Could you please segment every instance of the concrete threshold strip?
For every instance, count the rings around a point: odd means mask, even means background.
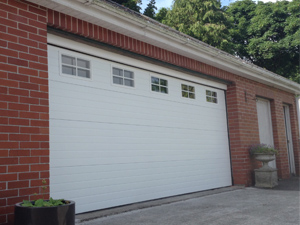
[[[175,196],[153,200],[137,203],[122,206],[105,209],[96,211],[89,212],[76,215],[76,219],[75,220],[76,224],[80,224],[81,222],[93,220],[99,218],[123,213],[136,210],[153,207],[172,203],[182,201],[188,200],[189,199],[198,198],[211,195],[227,192],[234,191],[239,189],[243,189],[246,187],[244,186],[240,186],[236,185],[238,186],[233,186],[220,188],[204,191],[197,192],[186,194]]]

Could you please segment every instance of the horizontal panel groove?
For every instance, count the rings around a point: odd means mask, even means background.
[[[106,185],[104,185],[93,187],[94,188],[86,187],[85,188],[80,190],[75,188],[73,192],[76,193],[76,198],[86,197],[90,197],[94,196],[95,197],[98,195],[104,195],[107,193],[101,193],[101,188],[105,189],[106,187],[109,191],[109,195],[114,195],[121,192],[136,191],[140,191],[144,189],[151,189],[151,184],[156,183],[155,188],[167,187],[171,187],[176,184],[177,185],[183,184],[187,185],[189,183],[195,183],[199,181],[195,182],[196,178],[200,180],[205,183],[206,180],[221,180],[223,179],[228,181],[231,178],[228,176],[224,176],[226,175],[225,171],[223,175],[223,173],[217,173],[217,175],[213,173],[209,174],[211,175],[215,175],[214,178],[206,178],[201,177],[201,173],[193,176],[178,176],[174,178],[171,177],[167,178],[165,177],[160,179],[143,181],[137,181],[133,183],[127,184],[129,183],[118,183],[111,185],[104,186]],[[70,190],[64,190],[66,191],[56,192],[56,194],[62,195],[62,196],[67,194]],[[112,191],[113,186],[114,187],[121,187],[123,191]],[[133,188],[133,186],[139,187],[139,184],[144,184],[144,187],[137,188]],[[127,189],[123,187],[123,185],[127,185]],[[187,180],[191,180],[188,183]],[[161,184],[161,181],[163,181],[163,184]],[[95,194],[90,194],[93,193]]]
[[[111,123],[105,122],[94,121],[82,120],[74,120],[60,119],[56,119],[54,120],[61,121],[66,121],[83,122],[91,123],[96,124],[94,123],[101,124],[111,124],[116,125],[129,126],[146,127],[166,128],[171,129],[189,130],[201,130],[199,129],[176,127],[158,126],[153,126],[138,124],[131,124],[121,123],[117,123],[109,122]],[[200,129],[203,131],[221,131],[217,129],[219,127],[217,127],[213,129]],[[50,122],[51,124],[51,121]]]

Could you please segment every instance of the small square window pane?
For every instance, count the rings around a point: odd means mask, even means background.
[[[160,80],[160,85],[167,86],[168,85],[167,80],[161,79]]]
[[[216,92],[212,92],[212,96],[215,97],[217,97],[217,93]]]
[[[116,84],[123,85],[123,78],[113,76],[113,83]]]
[[[124,85],[127,86],[134,87],[134,80],[124,79]]]
[[[188,92],[186,92],[182,91],[182,97],[188,98]]]
[[[78,76],[81,77],[90,78],[90,71],[89,70],[79,69],[78,70]]]
[[[164,87],[160,87],[161,89],[160,93],[161,92],[162,93],[166,93],[167,94],[168,92],[168,88]]]
[[[113,68],[113,73],[114,75],[123,76],[123,70],[117,68]]]
[[[206,94],[207,96],[211,96],[211,91],[207,90],[206,89]]]
[[[154,84],[159,84],[159,78],[153,77],[151,77],[151,83]]]
[[[155,85],[152,84],[152,91],[159,92],[159,86]]]
[[[90,62],[85,60],[79,59],[77,59],[77,66],[80,67],[86,68],[89,69],[90,67]]]
[[[68,66],[63,65],[62,68],[62,73],[72,75],[76,75],[76,68]]]
[[[207,96],[206,98],[207,102],[212,102],[212,98]]]
[[[189,98],[194,99],[195,99],[195,94],[193,93],[189,93]]]
[[[217,103],[217,99],[215,98],[213,98],[212,101],[213,103]]]
[[[125,70],[124,73],[124,77],[133,79],[134,78],[133,73],[134,72],[128,71]]]
[[[62,63],[65,64],[72,65],[76,65],[75,58],[76,57],[65,56],[67,55],[62,55]]]
[[[189,91],[191,92],[195,92],[194,87],[193,86],[189,86]]]
[[[182,89],[182,90],[187,91],[188,90],[188,86],[183,84],[181,85]]]

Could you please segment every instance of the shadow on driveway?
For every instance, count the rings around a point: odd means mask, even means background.
[[[277,183],[280,184],[272,189],[277,190],[281,190],[286,191],[284,190],[293,191],[298,191],[299,193],[300,189],[300,181],[299,177],[292,177],[292,178],[284,180],[281,180]]]

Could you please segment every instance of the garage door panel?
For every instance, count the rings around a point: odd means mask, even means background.
[[[86,190],[88,190],[96,188],[100,190],[110,187],[108,191],[116,188],[122,190],[128,188],[128,190],[133,188],[137,189],[147,187],[145,183],[149,184],[164,185],[175,183],[182,183],[186,180],[192,182],[198,181],[198,179],[204,180],[211,179],[211,175],[217,172],[216,169],[212,169],[208,174],[204,171],[195,171],[191,168],[187,168],[183,167],[182,169],[187,169],[184,171],[180,171],[177,169],[170,169],[166,171],[163,170],[159,172],[150,170],[152,169],[150,168],[142,170],[143,174],[130,171],[123,172],[121,171],[117,171],[111,175],[98,172],[99,173],[85,174],[81,174],[76,180],[70,179],[66,176],[62,176],[62,177],[59,183],[53,183],[53,191],[60,193],[70,191],[66,188],[64,188],[66,184],[70,182],[74,183],[74,188],[73,193],[83,190],[88,191],[84,194],[91,193],[91,192]],[[222,172],[215,177],[223,177],[228,178],[224,172]],[[92,179],[92,175],[97,177],[97,179]],[[89,186],[86,186],[81,182],[85,182]],[[98,193],[107,193],[102,191]],[[77,193],[76,196],[80,196]],[[223,164],[225,168],[225,164],[223,163]]]
[[[111,163],[128,162],[153,161],[162,160],[162,156],[166,158],[165,161],[173,159],[174,160],[181,157],[187,159],[195,157],[200,158],[209,159],[210,157],[214,158],[226,156],[226,153],[220,153],[220,151],[224,151],[227,149],[222,145],[214,145],[213,142],[203,145],[199,142],[198,144],[189,145],[189,142],[183,142],[181,145],[177,144],[162,143],[156,144],[155,147],[148,146],[152,143],[146,144],[122,144],[110,145],[109,147],[102,144],[93,143],[89,144],[91,150],[86,150],[86,145],[89,143],[83,144],[72,143],[68,144],[60,145],[61,147],[54,151],[52,155],[55,160],[52,165],[59,165],[62,163],[67,166],[78,165],[87,165],[92,163],[97,164],[104,164],[109,162]],[[66,151],[63,149],[75,149],[72,151]],[[167,149],[162,154],[161,149]],[[123,150],[126,148],[130,148],[130,150]],[[119,160],[115,159],[117,154]],[[57,146],[53,144],[53,148]],[[80,162],[78,162],[78,158],[80,158]],[[172,154],[172,156],[168,155]]]
[[[189,176],[187,177],[177,177],[173,179],[170,176],[170,179],[154,180],[145,180],[138,183],[131,183],[130,185],[125,181],[126,183],[119,182],[115,182],[115,185],[107,186],[93,186],[93,188],[88,187],[88,188],[77,189],[72,192],[76,195],[76,199],[73,199],[77,202],[81,204],[78,205],[84,204],[86,200],[81,198],[91,196],[101,196],[102,201],[110,200],[116,198],[121,198],[129,195],[136,197],[145,193],[150,193],[156,191],[158,196],[160,192],[164,192],[168,190],[176,192],[182,191],[182,188],[189,189],[189,192],[198,191],[198,186],[206,186],[201,183],[210,182],[209,187],[212,188],[219,184],[213,184],[211,179],[199,176]],[[61,191],[60,193],[67,197],[71,197],[68,191]],[[199,179],[203,182],[195,181],[191,182],[191,180],[196,180],[194,179]],[[222,180],[223,178],[219,175],[218,179]],[[107,194],[98,194],[100,193],[109,193]],[[155,187],[152,185],[156,183]],[[134,195],[131,193],[135,193]]]
[[[99,142],[91,143],[82,143],[78,142],[72,143],[61,143],[63,144],[52,143],[52,147],[57,149],[53,153],[53,158],[57,153],[59,158],[60,151],[63,158],[63,153],[64,153],[70,156],[72,155],[72,152],[80,151],[84,151],[84,149],[92,151],[99,151],[99,155],[101,151],[107,151],[109,148],[109,151],[114,152],[121,151],[125,148],[130,146],[130,150],[125,150],[127,155],[130,151],[142,150],[144,154],[148,151],[159,151],[160,148],[166,149],[164,148],[170,149],[164,151],[166,155],[170,151],[175,152],[176,150],[180,151],[181,149],[183,150],[192,149],[190,150],[197,149],[201,153],[199,149],[204,152],[206,151],[211,152],[215,154],[219,154],[224,155],[220,152],[225,149],[223,144],[216,144],[212,141],[205,140],[204,143],[198,142],[200,143],[191,144],[187,141],[181,141],[177,139],[177,142],[175,143],[158,143],[158,140],[146,143],[137,144],[131,143],[125,144],[127,143],[116,143],[108,144]],[[117,139],[113,139],[114,142],[121,141]],[[148,144],[154,144],[155,141],[155,147]],[[174,139],[169,142],[174,141]],[[88,144],[88,149],[87,147]],[[109,154],[111,153],[106,153]]]
[[[214,146],[208,146],[208,145],[201,147],[204,151],[199,151],[196,145],[194,145],[192,150],[190,146],[188,149],[183,147],[184,146],[179,147],[175,144],[171,145],[163,145],[161,144],[156,147],[156,149],[147,147],[144,145],[139,145],[139,148],[136,147],[136,150],[131,150],[125,152],[121,150],[112,150],[105,148],[97,150],[83,150],[65,151],[61,150],[53,153],[53,159],[70,160],[68,161],[64,161],[66,164],[72,160],[76,160],[79,158],[84,159],[101,158],[106,159],[113,158],[117,155],[120,157],[149,157],[148,160],[150,160],[157,155],[161,155],[160,152],[162,150],[155,150],[158,149],[167,148],[171,150],[165,150],[164,152],[167,157],[170,153],[175,156],[184,157],[185,154],[191,157],[195,157],[199,158],[199,153],[205,159],[210,157],[215,158],[217,157],[213,154],[218,154],[218,150],[216,150]],[[225,155],[220,154],[218,155],[222,157]],[[218,147],[222,149],[222,144]],[[80,163],[83,164],[83,161]],[[101,162],[99,159],[99,163]]]
[[[156,105],[161,107],[161,103],[167,104],[165,106],[175,107],[174,102],[182,103],[187,107],[191,107],[194,105],[204,106],[208,108],[213,108],[219,110],[225,110],[224,92],[215,88],[207,87],[197,86],[195,99],[188,99],[181,96],[181,82],[179,82],[173,87],[169,87],[169,94],[157,93],[150,90],[151,86],[149,84],[142,86],[143,90],[137,90],[137,88],[127,88],[115,85],[99,83],[96,87],[88,85],[92,82],[82,82],[76,85],[68,83],[64,83],[50,80],[53,85],[53,97],[59,98],[59,97],[67,97],[73,100],[83,100],[88,102],[91,101],[132,106],[138,105],[142,107],[146,107]],[[206,102],[206,90],[211,90],[217,92],[219,99],[219,104],[214,104]],[[137,81],[135,86],[141,85]],[[115,89],[109,89],[109,87],[113,87]],[[177,90],[174,94],[172,90]],[[144,76],[150,76],[149,73]],[[147,100],[147,104],[145,104],[145,100]]]
[[[165,116],[159,114],[159,111],[155,112],[156,111],[152,110],[153,114],[147,114],[139,113],[139,111],[131,112],[125,112],[113,110],[104,109],[97,112],[95,110],[91,113],[78,112],[78,110],[84,111],[79,107],[68,106],[73,112],[58,111],[59,115],[55,115],[57,112],[53,110],[51,113],[54,114],[51,119],[55,119],[69,121],[74,121],[76,124],[80,121],[94,123],[101,123],[120,124],[120,126],[137,125],[143,126],[168,127],[184,129],[197,129],[201,125],[201,129],[210,130],[223,130],[222,128],[226,127],[226,122],[224,122],[224,116],[216,113],[211,113],[212,115],[216,115],[212,118],[206,118],[206,120],[204,115],[203,120],[199,119],[195,122],[194,115],[190,115],[183,112],[178,114],[174,112],[169,114]],[[67,107],[66,105],[62,105],[62,108]],[[58,107],[60,106],[57,104],[52,104]],[[194,121],[193,125],[190,123]]]
[[[80,96],[76,97],[72,94],[67,95],[54,90],[56,93],[51,96],[51,100],[55,104],[57,104],[57,107],[54,105],[52,110],[61,110],[73,112],[73,109],[67,107],[79,107],[83,108],[79,112],[83,111],[84,112],[95,113],[94,111],[98,109],[115,111],[116,110],[126,112],[131,112],[137,111],[138,113],[150,115],[149,110],[156,110],[157,114],[160,113],[161,116],[169,114],[170,112],[176,114],[174,115],[183,116],[183,113],[190,115],[199,116],[211,116],[211,113],[219,114],[224,116],[224,109],[219,107],[220,108],[213,108],[211,103],[207,103],[203,104],[197,102],[188,104],[188,101],[180,102],[154,99],[152,98],[146,98],[142,96],[126,95],[122,94],[123,98],[112,95],[110,100],[102,94],[98,96],[90,94],[88,98],[81,98]],[[128,98],[126,101],[123,97],[124,96]],[[198,107],[198,111],[194,110]],[[102,90],[101,93],[105,93]],[[81,95],[85,95],[82,92]]]
[[[63,182],[71,179],[81,181],[81,179],[85,180],[84,177],[88,177],[90,174],[94,174],[94,175],[102,173],[119,173],[119,171],[129,172],[136,171],[137,166],[139,171],[155,170],[155,169],[163,171],[171,171],[176,170],[181,171],[182,169],[187,170],[188,168],[195,169],[204,168],[203,164],[211,166],[210,170],[205,173],[210,173],[216,169],[217,171],[219,167],[212,167],[215,163],[210,161],[210,162],[204,160],[201,164],[197,158],[197,160],[193,159],[187,163],[184,161],[165,161],[153,162],[134,164],[125,164],[123,163],[116,166],[116,164],[90,165],[81,166],[79,170],[75,171],[77,176],[71,176],[75,174],[74,172],[74,167],[66,167],[63,165],[61,165],[52,169],[52,176],[57,176],[57,178],[65,176],[61,181],[54,180],[52,184]],[[223,157],[222,165],[226,168],[226,161]],[[99,178],[94,177],[96,181]],[[85,174],[81,178],[81,174]],[[204,169],[200,171],[205,171]]]
[[[220,130],[221,131],[223,127],[226,127],[226,123],[221,123],[221,120],[218,124],[218,120],[205,120],[196,122],[193,124],[189,124],[194,121],[188,117],[180,119],[174,116],[175,120],[171,121],[172,117],[168,117],[168,119],[164,119],[160,117],[154,117],[150,116],[146,119],[143,118],[125,117],[125,115],[120,117],[114,116],[116,117],[102,116],[100,118],[95,115],[93,116],[83,116],[78,119],[78,115],[74,114],[61,112],[61,117],[60,122],[63,122],[71,120],[77,123],[79,121],[84,121],[94,118],[94,122],[90,123],[97,123],[101,124],[106,123],[114,124],[116,128],[117,127],[125,126],[123,127],[135,126],[139,126],[156,127],[157,129],[162,127],[166,128],[179,129],[183,132],[186,130],[199,130],[199,126],[201,126],[204,133],[205,132],[213,129],[216,131]],[[154,118],[156,120],[151,120],[150,118]],[[216,125],[220,125],[217,128]]]
[[[147,116],[151,115],[148,110],[154,111],[156,116],[164,116],[168,115],[177,117],[181,117],[185,118],[187,115],[195,117],[204,116],[202,117],[224,118],[224,110],[219,109],[215,110],[210,108],[203,109],[199,108],[201,106],[189,106],[182,104],[178,104],[177,107],[170,107],[164,102],[160,102],[158,106],[156,101],[154,104],[148,103],[150,104],[146,106],[138,105],[138,101],[132,101],[133,105],[118,104],[114,104],[110,102],[104,102],[100,105],[95,101],[76,100],[69,98],[71,99],[63,97],[59,98],[53,98],[53,111],[58,111],[71,112],[75,112],[72,110],[77,110],[76,113],[89,114],[101,114],[106,115],[111,112],[122,113],[133,113]],[[51,116],[55,119],[55,113]],[[89,107],[86,107],[87,104],[90,104]],[[120,109],[124,107],[124,111]],[[164,111],[163,114],[159,112]],[[80,103],[84,103],[81,106]],[[105,109],[103,107],[105,103]],[[200,110],[202,111],[197,111],[197,109]],[[163,109],[167,108],[168,110]]]
[[[112,145],[124,144],[122,143],[112,143],[111,144],[111,140],[120,140],[124,139],[129,143],[136,144],[143,143],[148,144],[144,141],[151,141],[153,136],[157,140],[161,140],[162,143],[175,144],[177,139],[179,143],[183,143],[180,141],[189,141],[189,144],[193,145],[194,143],[198,143],[197,140],[192,139],[196,136],[197,138],[199,137],[208,138],[205,140],[201,141],[201,144],[206,144],[212,142],[215,144],[222,143],[222,141],[226,140],[226,137],[218,138],[218,140],[213,140],[215,139],[214,134],[225,134],[221,131],[216,131],[208,130],[197,136],[197,132],[200,131],[196,129],[192,130],[186,129],[165,128],[165,126],[163,130],[173,129],[173,132],[167,133],[167,134],[159,130],[157,133],[149,131],[149,132],[142,130],[140,131],[141,133],[123,133],[120,131],[110,135],[111,130],[106,130],[109,135],[105,136],[103,134],[105,130],[101,131],[95,131],[95,133],[88,136],[83,134],[75,131],[67,133],[60,132],[59,131],[57,135],[53,135],[50,137],[54,144],[62,142],[67,143],[100,143]],[[89,131],[93,131],[93,129],[84,130],[84,134]],[[129,126],[128,132],[133,130],[129,128],[134,128],[134,126]],[[135,139],[135,142],[129,142],[129,139]],[[152,127],[153,130],[157,129],[157,130],[161,127],[156,127]],[[168,143],[168,141],[173,141],[174,143]],[[170,134],[175,135],[170,138]],[[187,130],[190,134],[186,134]],[[110,140],[105,140],[108,138],[112,139]],[[175,129],[178,132],[174,132]],[[61,133],[61,136],[58,135]],[[126,132],[126,130],[123,131]]]
[[[212,179],[207,180],[203,180],[196,182],[170,184],[170,185],[161,186],[149,188],[147,184],[148,188],[144,188],[142,192],[138,193],[136,189],[132,189],[127,191],[117,192],[107,195],[104,194],[100,195],[94,195],[81,197],[76,199],[76,202],[80,202],[79,210],[83,210],[90,207],[90,210],[95,207],[103,208],[107,206],[111,207],[116,204],[123,204],[121,205],[127,204],[132,200],[130,196],[134,196],[134,201],[137,202],[153,199],[153,193],[155,196],[155,198],[160,198],[166,196],[173,195],[177,195],[181,193],[189,193],[193,192],[198,191],[198,187],[205,190],[210,189],[217,188],[219,184],[214,184]]]
[[[219,137],[217,141],[214,135],[221,135],[225,133],[221,131],[208,130],[200,134],[196,132],[199,131],[195,129],[194,132],[184,132],[188,129],[183,129],[165,128],[158,131],[157,127],[150,127],[149,130],[137,129],[140,131],[133,134],[131,133],[134,126],[128,126],[128,129],[123,129],[116,132],[112,130],[108,129],[98,130],[100,129],[88,129],[76,130],[75,128],[57,129],[55,136],[54,134],[50,137],[53,144],[64,143],[73,143],[77,142],[83,143],[100,142],[99,138],[104,137],[106,133],[106,138],[113,138],[117,137],[130,138],[132,137],[136,139],[146,139],[154,136],[159,139],[163,139],[167,138],[172,141],[175,140],[185,140],[190,141],[191,145],[194,141],[195,142],[194,138],[205,138],[205,140],[201,141],[201,146],[205,146],[206,143],[213,142],[213,144],[219,144],[215,142],[219,142],[222,146],[227,137]],[[120,143],[110,143],[116,145]],[[170,138],[170,132],[173,135]],[[92,135],[91,132],[95,132]],[[67,151],[70,149],[66,149]],[[76,149],[72,149],[72,151]]]
[[[222,130],[226,124],[226,114],[224,115],[225,111],[220,109],[214,109],[207,107],[204,108],[198,105],[175,104],[178,106],[169,106],[166,101],[157,101],[147,104],[148,99],[144,99],[143,104],[130,95],[131,100],[125,104],[123,100],[119,104],[107,101],[81,100],[70,98],[53,96],[52,99],[51,118],[56,119],[74,120],[98,122],[130,124],[131,123],[135,124],[148,125],[159,122],[161,127],[165,125],[160,123],[168,124],[169,120],[174,125],[174,121],[178,123],[187,123],[190,128],[191,124],[189,120],[194,120],[193,124],[195,128],[200,124],[207,123],[207,125],[213,129],[215,129],[215,124],[223,125]],[[152,122],[146,124],[147,120]],[[90,99],[95,99],[92,95]]]
[[[210,130],[206,130],[200,127],[196,129],[172,128],[156,126],[147,127],[145,126],[137,126],[129,125],[119,126],[117,130],[115,124],[104,124],[94,123],[80,122],[76,123],[73,121],[66,121],[65,120],[63,124],[60,120],[52,120],[51,124],[56,133],[50,133],[50,139],[53,144],[64,143],[73,143],[75,138],[77,143],[95,142],[99,142],[99,139],[108,137],[126,137],[147,138],[154,137],[160,139],[164,139],[168,138],[169,140],[178,139],[184,139],[192,141],[192,143],[198,139],[201,141],[202,145],[212,141],[215,144],[219,144],[224,145],[223,143],[229,139],[226,135],[227,132],[223,130],[216,130],[220,128],[216,128],[210,127]],[[109,143],[116,145],[121,143]],[[67,151],[69,150],[73,151],[75,149],[66,149]],[[52,150],[56,151],[57,147]]]
[[[182,134],[182,137],[175,138],[180,135],[179,133],[173,138],[156,137],[160,134],[147,133],[143,133],[149,136],[148,138],[130,137],[126,135],[126,137],[119,136],[113,137],[100,137],[94,136],[94,138],[86,138],[83,136],[74,136],[70,138],[70,136],[60,136],[50,137],[53,150],[53,154],[58,151],[58,154],[63,151],[67,154],[71,154],[76,151],[83,151],[83,149],[91,151],[106,151],[108,148],[111,151],[125,151],[127,152],[139,150],[143,150],[144,153],[149,150],[152,151],[158,150],[161,148],[171,147],[164,150],[167,152],[170,151],[185,149],[186,150],[190,149],[191,150],[206,151],[210,152],[216,149],[214,153],[223,154],[222,150],[227,148],[222,144],[227,142],[226,137],[218,138],[218,140],[214,140],[214,136],[204,135],[200,135],[196,138],[200,137],[207,138],[204,140],[192,140],[193,134],[189,138],[187,134]],[[124,150],[127,144],[131,146],[131,149]],[[151,139],[150,136],[155,137],[156,138]],[[151,145],[154,141],[155,146]],[[179,131],[183,132],[186,130],[181,130]],[[124,143],[120,143],[123,139]],[[86,139],[84,140],[77,140],[79,139]],[[219,132],[220,134],[223,132]]]
[[[49,46],[50,139],[50,171],[51,195],[55,198],[68,198],[76,201],[76,209],[78,213],[164,197],[231,185],[231,177],[229,153],[225,97],[224,91],[217,88],[203,86],[197,83],[180,80],[172,74],[166,75],[158,74],[74,52]],[[90,61],[92,78],[86,79],[60,74],[60,54],[70,54]],[[129,70],[134,73],[135,88],[112,84],[112,67]],[[151,91],[151,75],[168,81],[168,94],[158,93]],[[181,84],[185,84],[195,87],[195,99],[182,98]],[[218,97],[218,104],[211,103],[206,101],[206,90],[215,91]],[[186,75],[186,79],[192,76]]]
[[[89,182],[91,179],[85,181],[89,186],[87,187],[83,185],[80,186],[80,182],[74,182],[74,189],[73,194],[75,194],[77,199],[88,195],[96,196],[100,193],[108,193],[112,195],[117,194],[121,192],[129,192],[133,190],[137,192],[143,193],[146,188],[149,191],[153,189],[157,190],[161,187],[175,189],[184,186],[184,183],[195,184],[200,181],[204,182],[209,180],[211,183],[211,178],[203,174],[196,173],[193,171],[187,171],[183,172],[176,172],[178,173],[171,172],[169,173],[167,179],[164,173],[150,174],[146,175],[118,177],[114,178],[108,177],[104,177],[100,180],[96,180],[93,182]],[[59,189],[58,193],[62,195],[68,195],[69,190],[65,190]],[[224,179],[224,174],[220,173],[216,178],[220,179]],[[97,181],[101,181],[101,186]],[[57,189],[62,187],[63,186],[58,186]],[[105,197],[108,199],[110,197]]]
[[[117,180],[121,178],[128,177],[154,176],[153,180],[158,179],[157,175],[164,176],[170,178],[171,176],[176,177],[183,173],[186,178],[192,175],[198,176],[205,175],[208,179],[213,174],[219,171],[219,167],[212,168],[208,171],[202,170],[203,166],[211,166],[212,163],[204,160],[190,160],[188,165],[185,161],[162,162],[155,162],[139,164],[140,165],[135,164],[133,168],[131,164],[126,164],[114,165],[112,169],[109,165],[98,165],[93,168],[93,171],[87,172],[77,173],[76,176],[70,176],[74,174],[74,169],[72,168],[73,173],[62,175],[58,173],[52,175],[58,177],[53,184],[53,190],[58,191],[69,191],[69,188],[65,185],[70,182],[74,183],[74,189],[83,189],[87,187],[99,186],[103,187],[108,186],[112,186],[112,183],[107,182],[112,179]],[[226,161],[220,161],[219,164],[225,171],[220,172],[219,176],[225,177],[226,172]],[[141,182],[141,179],[137,180]],[[133,182],[138,182],[136,180]]]
[[[70,157],[54,158],[56,162],[53,162],[53,166],[60,166],[58,165],[71,166],[90,165],[90,164],[94,165],[99,164],[104,164],[108,163],[112,164],[131,163],[141,163],[154,162],[158,162],[162,161],[161,157],[164,157],[160,155],[158,156],[146,156],[142,154],[141,155],[143,156],[137,156],[133,154],[132,155],[128,154],[128,156],[122,157],[123,156],[113,157],[102,157],[104,156],[90,157],[80,158],[80,162],[78,162],[78,158],[68,158]],[[191,160],[195,157],[198,157],[199,153],[198,151],[198,154],[180,155],[176,155],[172,154],[171,156],[168,156],[168,160],[177,161],[183,160],[187,161]],[[212,154],[202,154],[205,159],[205,160],[209,160],[214,159],[216,164],[217,162],[218,164],[217,158]],[[169,146],[164,146],[167,147]]]

